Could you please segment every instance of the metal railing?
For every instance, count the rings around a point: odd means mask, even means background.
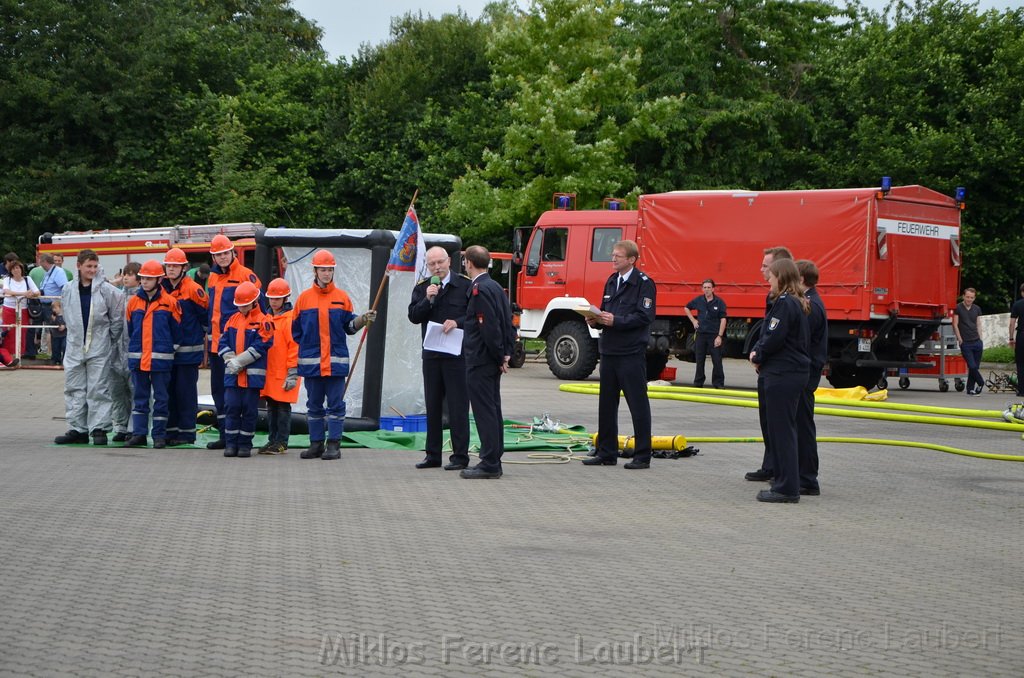
[[[23,349],[22,340],[25,333],[30,331],[52,329],[59,327],[55,324],[39,325],[31,323],[31,317],[28,324],[22,323],[23,313],[27,308],[29,297],[18,297],[15,301],[15,323],[4,323],[0,319],[0,329],[15,332],[14,349],[12,356],[12,362],[16,360],[16,365],[6,366],[0,365],[0,369],[17,369],[22,367],[41,368],[49,369],[54,366],[37,365],[26,366],[21,363]],[[62,298],[58,296],[46,296],[34,297],[31,299],[40,299],[58,300]],[[40,331],[40,345],[42,336]]]

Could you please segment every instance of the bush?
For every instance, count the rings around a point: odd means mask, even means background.
[[[982,359],[983,362],[1001,363],[1015,363],[1014,349],[1008,346],[997,346],[995,347],[987,348],[983,350]]]

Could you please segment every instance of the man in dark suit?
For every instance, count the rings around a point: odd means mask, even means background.
[[[443,405],[447,402],[449,426],[451,431],[452,453],[444,470],[462,470],[468,467],[469,425],[469,402],[467,388],[466,364],[463,351],[456,355],[424,348],[422,352],[422,366],[427,420],[426,457],[415,466],[419,469],[442,467],[443,425]],[[441,326],[440,331],[447,333],[456,328],[464,329],[470,284],[469,279],[451,272],[449,253],[439,246],[426,251],[426,263],[431,276],[421,281],[414,287],[408,310],[409,321],[422,325],[422,335],[426,335],[428,324],[432,322]]]
[[[500,388],[501,375],[508,372],[514,341],[510,305],[502,287],[488,276],[487,270],[490,262],[489,252],[481,246],[471,246],[465,250],[465,268],[472,281],[468,299],[463,348],[466,362],[469,396],[480,441],[480,461],[475,467],[461,470],[460,477],[470,479],[496,479],[502,476],[501,460],[504,435]]]
[[[654,281],[635,267],[639,254],[636,242],[624,240],[613,246],[612,261],[614,272],[606,281],[600,315],[586,319],[589,325],[603,330],[599,340],[600,362],[599,422],[596,456],[582,460],[584,465],[616,465],[618,456],[618,412],[620,391],[624,394],[632,418],[635,446],[634,459],[623,466],[628,469],[648,469],[652,455],[651,440],[651,414],[646,382],[646,350],[656,312],[656,286]]]

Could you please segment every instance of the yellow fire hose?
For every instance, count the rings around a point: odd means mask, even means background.
[[[962,418],[966,414],[977,416],[1001,416],[1002,412],[987,410],[963,410],[925,406],[901,405],[897,407],[892,403],[867,402],[828,398],[829,404],[855,405],[862,408],[885,409],[925,412],[939,411],[957,416],[940,416],[897,414],[882,412],[870,412],[815,406],[815,414],[915,423],[968,427],[1019,432],[1024,431],[1024,425],[1000,421],[996,422]],[[716,393],[744,396],[740,398],[689,394],[707,390],[685,387],[650,386],[648,394],[650,398],[757,408],[757,394],[749,391],[729,391],[721,390]],[[818,442],[851,443],[898,446],[933,450],[970,457],[1004,461],[1024,461],[1024,456],[992,453],[961,449],[945,445],[908,441],[868,438],[828,437],[817,437]],[[730,443],[763,442],[762,437],[689,437],[688,442]],[[599,385],[591,383],[578,384],[564,384],[559,387],[561,391],[591,395],[599,395]],[[824,397],[815,402],[824,402]]]

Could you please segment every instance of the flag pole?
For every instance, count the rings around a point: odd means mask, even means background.
[[[363,329],[357,349],[352,361],[350,363],[349,374],[346,380],[342,396],[344,398],[353,375],[370,326],[366,325]],[[369,310],[376,311],[378,305],[390,276],[387,270],[381,280],[373,302]],[[418,195],[418,188],[416,188],[407,212],[413,208]]]

